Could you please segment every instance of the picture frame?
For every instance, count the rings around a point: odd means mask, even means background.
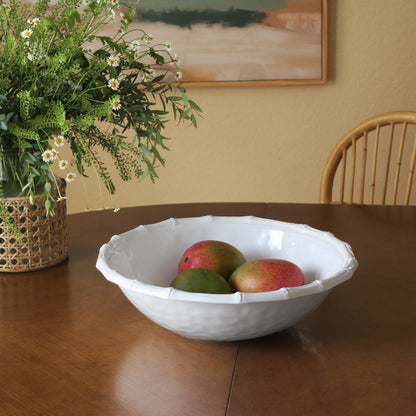
[[[142,29],[160,39],[166,37],[180,60],[180,69],[183,73],[182,80],[186,80],[188,86],[243,86],[324,84],[327,80],[327,0],[212,0],[208,3],[204,0],[183,0],[173,3],[169,0],[152,0],[152,2],[142,2],[138,8],[138,22]]]

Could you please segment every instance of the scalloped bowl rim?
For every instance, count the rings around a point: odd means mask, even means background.
[[[304,224],[299,224],[251,216],[219,216],[207,215],[202,217],[171,218],[151,224],[141,225],[121,234],[114,236],[100,248],[96,264],[97,269],[102,273],[107,280],[118,285],[123,292],[131,291],[162,299],[168,299],[180,301],[222,304],[241,304],[263,302],[283,301],[328,291],[350,278],[358,266],[358,263],[349,244],[340,240],[329,231],[322,231]],[[219,223],[223,222],[240,224],[258,224],[302,233],[327,242],[334,246],[342,257],[343,268],[329,276],[316,279],[302,286],[285,288],[273,291],[256,293],[248,293],[236,292],[232,294],[211,294],[187,292],[170,287],[157,286],[124,276],[108,264],[108,260],[118,244],[122,241],[125,236],[131,233],[145,234],[153,230],[171,230],[178,225],[189,223]]]

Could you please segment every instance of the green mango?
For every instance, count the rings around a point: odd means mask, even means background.
[[[191,268],[193,269],[188,269],[178,274],[177,276],[172,282],[171,286],[175,288],[183,291],[200,293],[223,294],[230,294],[234,292],[224,277],[213,271],[203,268]]]

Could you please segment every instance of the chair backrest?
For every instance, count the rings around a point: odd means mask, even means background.
[[[413,186],[416,160],[416,112],[404,111],[382,114],[374,117],[360,124],[351,130],[341,139],[333,150],[325,166],[321,180],[320,195],[320,203],[400,205],[416,205],[416,190]]]

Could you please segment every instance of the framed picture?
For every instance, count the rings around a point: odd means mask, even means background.
[[[180,60],[180,67],[184,80],[190,80],[189,85],[200,86],[297,84],[320,84],[325,82],[327,77],[327,0],[153,0],[141,2],[137,9],[137,22],[142,29],[160,39],[171,43]]]

